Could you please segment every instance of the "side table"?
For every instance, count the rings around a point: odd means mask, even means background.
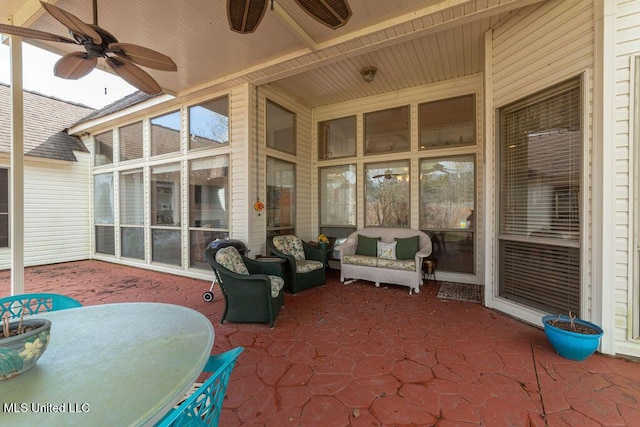
[[[424,259],[423,262],[422,268],[423,272],[423,276],[427,281],[428,282],[432,276],[434,283],[437,283],[436,274],[435,276],[437,265],[437,260],[435,259]]]

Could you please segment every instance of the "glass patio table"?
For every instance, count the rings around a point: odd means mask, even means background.
[[[49,346],[33,368],[13,378],[0,382],[0,425],[93,426],[126,426],[152,425],[166,414],[191,386],[202,371],[210,355],[214,340],[214,332],[211,322],[201,313],[183,306],[155,303],[122,303],[91,306],[44,313],[33,317],[47,318],[52,322]]]

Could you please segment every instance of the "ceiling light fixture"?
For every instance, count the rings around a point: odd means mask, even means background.
[[[375,79],[375,76],[377,72],[377,68],[373,66],[368,66],[361,69],[361,73],[365,82],[370,83]]]

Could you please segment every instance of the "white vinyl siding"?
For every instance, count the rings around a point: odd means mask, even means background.
[[[640,287],[638,283],[640,275],[640,260],[638,256],[637,248],[640,243],[640,207],[637,197],[640,190],[639,179],[640,139],[638,100],[634,106],[634,86],[639,85],[636,57],[640,56],[640,1],[614,1],[615,7],[614,33],[615,47],[615,83],[608,86],[615,89],[614,97],[615,111],[612,115],[615,147],[615,211],[613,215],[615,222],[615,259],[613,289],[613,313],[615,317],[615,326],[614,347],[616,353],[640,357],[640,341],[638,327],[640,315]]]
[[[511,19],[494,29],[491,35],[491,74],[488,78],[492,84],[491,102],[496,109],[574,77],[583,75],[587,77],[583,82],[583,94],[589,94],[582,104],[585,130],[591,126],[590,104],[592,84],[589,71],[594,66],[594,4],[590,1],[553,1],[537,4],[524,9]],[[587,261],[591,256],[591,237],[587,231],[582,237],[582,294],[581,315],[589,320],[593,314],[593,303],[590,298],[591,292],[591,264]],[[488,305],[533,323],[540,323],[540,312],[529,310],[494,298]],[[591,176],[585,174],[582,191],[582,206],[586,205],[584,200],[592,200]],[[585,139],[583,153],[583,168],[592,162],[592,140]],[[590,210],[581,214],[585,227],[592,223]],[[487,167],[494,170],[496,158],[487,159]],[[493,290],[488,296],[493,299],[497,283],[487,283]],[[491,205],[497,196],[493,190],[488,196]],[[498,265],[494,262],[487,267],[496,271]],[[487,277],[493,282],[497,276],[491,273]],[[495,216],[495,211],[487,214]]]
[[[75,163],[54,161],[35,161],[26,157],[24,171],[24,238],[25,266],[32,266],[88,259],[90,255],[90,207],[91,199],[89,185],[90,180],[89,169],[89,153],[74,152],[79,162]],[[9,269],[11,264],[10,248],[0,248],[0,269]],[[3,167],[9,165],[2,160]]]
[[[250,120],[249,115],[251,110],[250,101],[250,85],[243,85],[232,90],[229,97],[230,150],[230,169],[231,173],[229,182],[230,192],[229,196],[230,210],[230,238],[237,239],[247,242],[248,248],[253,251],[250,239],[251,197],[251,187],[250,182],[252,164],[250,160],[251,145],[250,134]]]

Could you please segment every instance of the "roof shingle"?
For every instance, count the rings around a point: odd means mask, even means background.
[[[74,151],[87,152],[86,148],[79,137],[69,135],[66,131],[72,124],[95,111],[93,108],[24,90],[24,154],[29,156],[68,161],[77,161]],[[9,153],[11,145],[11,90],[7,84],[0,83],[0,152]]]

